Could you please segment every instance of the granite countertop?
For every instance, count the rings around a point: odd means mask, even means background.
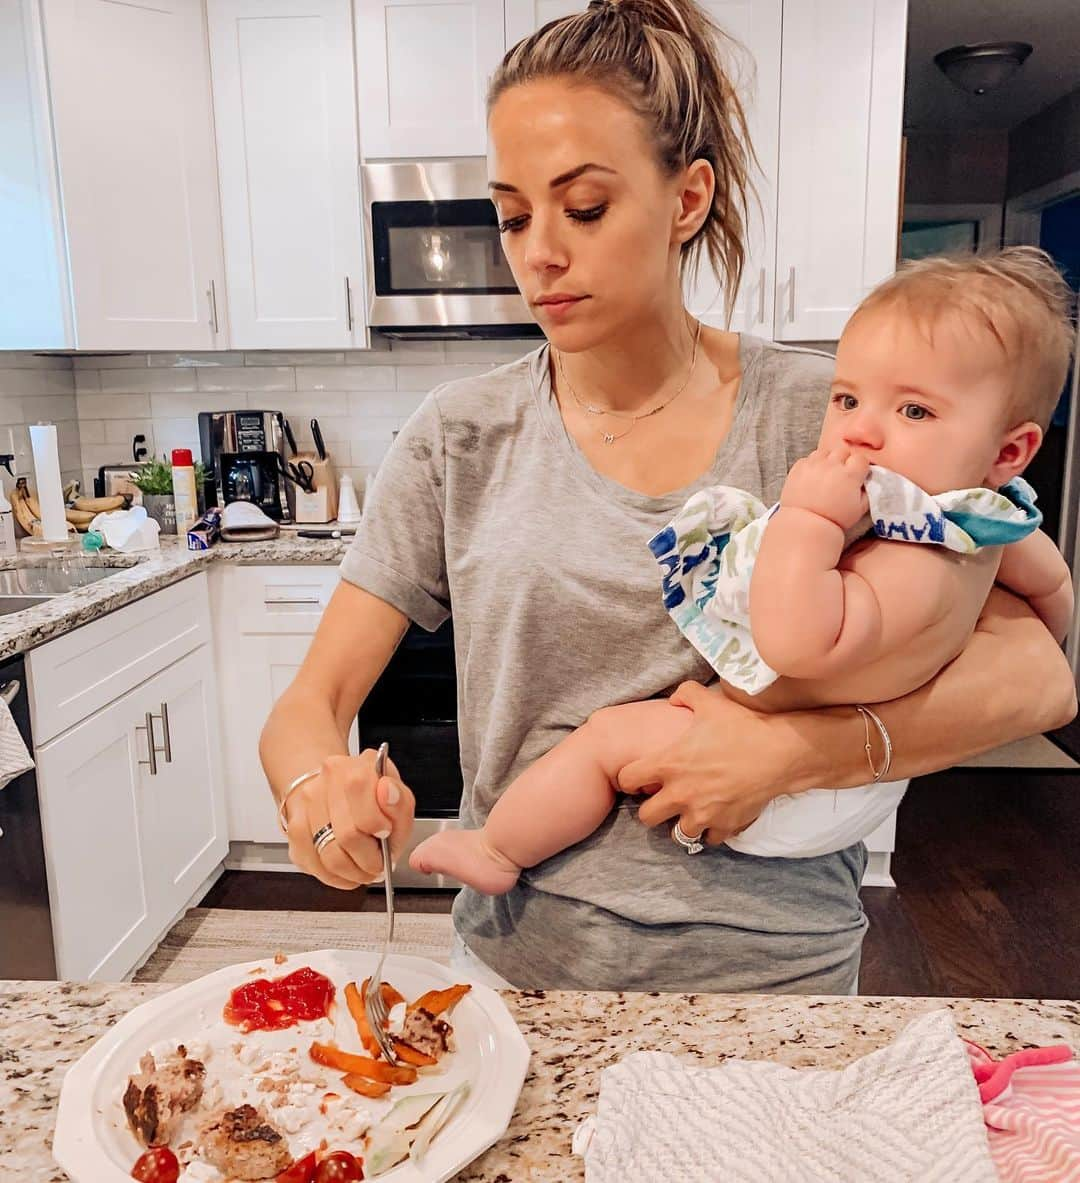
[[[252,564],[339,564],[351,539],[302,539],[284,531],[274,540],[237,543],[219,542],[206,551],[191,552],[176,538],[162,537],[160,550],[131,555],[109,550],[84,558],[80,552],[66,552],[62,559],[22,551],[17,558],[0,559],[0,570],[65,562],[73,565],[116,568],[116,573],[29,608],[0,617],[0,659],[24,652],[217,563]]]
[[[502,995],[532,1050],[529,1072],[509,1129],[490,1150],[456,1176],[463,1183],[568,1183],[585,1178],[582,1163],[570,1153],[570,1137],[577,1124],[595,1111],[600,1069],[635,1050],[664,1050],[711,1065],[731,1057],[768,1060],[794,1067],[838,1068],[888,1042],[914,1017],[944,1006],[953,1013],[959,1034],[980,1043],[998,1057],[1023,1047],[1063,1042],[1080,1049],[1080,1003],[1042,1000],[573,993],[508,991]],[[59,1093],[66,1070],[106,1030],[133,1007],[172,988],[162,984],[0,983],[0,1179],[56,1183],[70,1178],[53,1163],[50,1149]]]

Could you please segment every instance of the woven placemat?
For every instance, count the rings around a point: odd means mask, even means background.
[[[277,950],[290,954],[323,948],[379,950],[385,931],[385,914],[376,912],[321,912],[192,908],[185,913],[134,977],[135,982],[188,982],[226,966],[272,956]],[[394,952],[425,957],[447,965],[454,932],[450,915],[439,913],[399,913],[395,919]]]

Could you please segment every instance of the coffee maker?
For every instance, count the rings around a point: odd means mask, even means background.
[[[208,473],[207,503],[223,506],[235,501],[250,501],[275,521],[288,522],[291,518],[283,470],[286,463],[284,417],[280,411],[238,410],[219,412],[201,412],[198,417],[202,459]]]

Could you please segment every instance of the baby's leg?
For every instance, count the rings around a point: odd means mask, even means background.
[[[607,708],[593,714],[587,722],[532,765],[503,792],[481,831],[445,831],[426,840],[414,850],[409,864],[420,871],[446,873],[487,894],[501,894],[513,887],[521,868],[534,865],[589,836],[611,809],[617,788],[617,774],[622,767],[643,754],[673,742],[691,724],[692,712],[663,700],[650,700]]]

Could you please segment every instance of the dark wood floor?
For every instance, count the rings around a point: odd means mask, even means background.
[[[898,888],[864,888],[863,903],[870,920],[859,981],[863,994],[1076,998],[1080,993],[1080,776],[1077,772],[956,769],[913,782],[900,812],[893,872]],[[296,873],[227,872],[202,903],[207,907],[308,910],[383,910],[383,892],[338,892]],[[402,891],[397,894],[403,911],[449,911],[451,894]]]

